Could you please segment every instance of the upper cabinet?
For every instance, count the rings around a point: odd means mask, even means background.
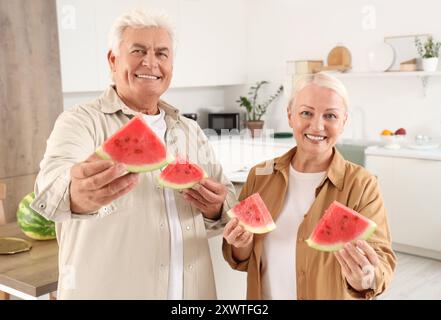
[[[177,28],[179,33],[178,38],[173,86],[178,87],[194,86],[243,84],[246,80],[245,69],[245,9],[243,0],[179,0],[179,7],[180,19]]]
[[[57,7],[59,45],[61,66],[62,86],[64,92],[98,91],[99,87],[99,80],[98,76],[99,72],[97,61],[97,48],[96,44],[97,34],[95,19],[95,8],[87,1],[63,0],[57,0]]]
[[[246,82],[245,49],[245,13],[244,0],[171,0],[161,1],[121,0],[117,1],[99,0],[86,1],[70,0],[57,0],[58,23],[63,91],[68,92],[101,91],[105,89],[110,82],[110,73],[107,61],[108,43],[108,35],[112,24],[116,17],[127,10],[135,8],[150,7],[162,10],[170,16],[176,27],[176,47],[174,69],[174,74],[171,87],[215,86],[241,84]]]

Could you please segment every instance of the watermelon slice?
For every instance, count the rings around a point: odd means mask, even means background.
[[[336,201],[334,201],[325,212],[310,236],[306,241],[309,246],[317,250],[330,252],[337,251],[343,248],[345,243],[360,239],[367,240],[373,233],[377,227],[376,223],[353,210]]]
[[[241,224],[247,231],[258,234],[266,233],[271,231],[275,229],[276,227],[271,215],[262,199],[258,193],[255,193],[240,202],[226,213],[231,218],[238,218],[240,226]]]
[[[158,177],[158,183],[163,186],[166,187],[179,190],[190,188],[194,186],[204,178],[208,177],[204,170],[197,165],[186,160],[181,157],[178,157],[164,169]]]
[[[97,155],[106,160],[112,160],[116,162],[126,164],[128,172],[147,172],[162,168],[173,159],[167,158],[167,153],[165,145],[155,133],[147,124],[143,118],[142,113],[133,118],[110,137],[95,151]]]

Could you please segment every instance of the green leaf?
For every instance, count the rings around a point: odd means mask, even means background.
[[[263,86],[269,83],[268,81],[258,81],[253,85],[249,88],[248,97],[240,96],[239,100],[236,100],[240,107],[245,107],[247,112],[247,120],[260,120],[262,116],[266,113],[267,109],[272,102],[279,96],[283,90],[283,86],[280,86],[276,92],[272,95],[263,103],[258,103],[258,99],[259,91]]]

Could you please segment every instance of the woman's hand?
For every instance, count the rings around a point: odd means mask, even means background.
[[[242,248],[247,246],[252,243],[253,239],[253,233],[247,231],[241,226],[237,223],[239,222],[237,218],[234,218],[228,222],[224,229],[223,235],[227,242],[237,248]]]
[[[232,245],[232,249],[233,257],[236,261],[242,261],[247,260],[250,256],[253,246],[254,234],[245,230],[242,226],[240,226],[237,218],[234,218],[228,222],[224,229],[223,235],[228,244]]]
[[[341,267],[343,274],[347,281],[355,290],[360,291],[373,288],[375,284],[375,270],[378,266],[379,261],[375,251],[365,240],[357,240],[356,246],[351,243],[346,243],[344,248],[334,254]]]

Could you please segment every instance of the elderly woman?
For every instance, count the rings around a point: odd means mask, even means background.
[[[298,80],[287,111],[289,124],[293,131],[297,146],[272,162],[273,170],[268,175],[267,170],[259,170],[265,164],[257,165],[251,170],[240,196],[241,200],[256,192],[260,194],[278,227],[269,234],[252,234],[239,225],[237,219],[232,220],[225,226],[223,249],[225,258],[234,269],[248,272],[247,299],[344,299],[371,298],[383,292],[391,281],[396,263],[396,258],[391,248],[391,238],[385,209],[376,178],[363,168],[345,160],[335,147],[338,138],[344,128],[348,112],[348,101],[346,89],[340,81],[325,73],[305,76]],[[307,246],[306,241],[326,209],[335,199],[377,223],[378,227],[369,240],[346,244],[343,250],[333,253],[317,251]]]

